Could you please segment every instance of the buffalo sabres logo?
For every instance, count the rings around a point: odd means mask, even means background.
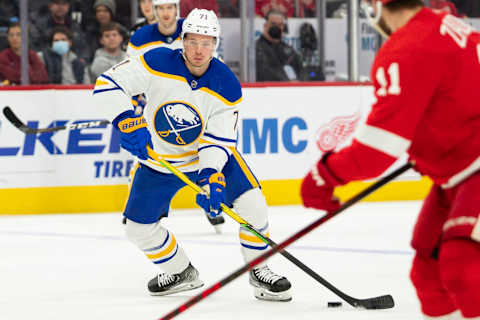
[[[173,101],[162,105],[156,111],[154,119],[154,127],[159,137],[163,140],[173,145],[182,146],[193,143],[200,135],[202,131],[202,119],[198,111],[193,107],[185,102],[177,101]]]

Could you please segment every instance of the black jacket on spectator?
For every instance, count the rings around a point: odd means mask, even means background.
[[[304,80],[305,78],[304,72],[300,55],[289,45],[281,41],[278,43],[270,43],[262,34],[256,43],[256,81],[290,81],[284,69],[284,65],[290,65],[294,70],[297,76],[297,80]]]
[[[459,13],[467,15],[469,17],[480,17],[480,1],[476,0],[449,0],[454,3]]]
[[[62,57],[49,48],[47,48],[42,51],[44,63],[48,74],[50,83],[55,84],[62,84]],[[86,65],[83,59],[77,58],[72,61],[72,68],[75,79],[77,84],[83,84]]]
[[[130,28],[129,33],[130,37],[139,29],[148,24],[147,20],[144,18],[143,18],[137,22],[134,26]]]
[[[51,17],[50,15],[44,16],[39,16],[32,14],[30,18],[29,33],[30,39],[29,48],[35,51],[42,51],[49,46],[49,38],[53,28],[58,25]],[[68,18],[65,26],[71,30],[73,34],[73,39],[72,50],[75,51],[80,58],[87,59],[89,54],[88,45],[86,41],[85,36],[81,29],[80,25]]]

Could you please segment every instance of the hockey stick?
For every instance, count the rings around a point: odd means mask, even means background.
[[[400,175],[412,167],[412,163],[409,162],[402,166],[356,195],[342,205],[339,209],[320,218],[291,236],[278,245],[273,247],[269,250],[249,263],[246,264],[229,275],[190,299],[186,302],[157,320],[166,320],[171,319],[226,285],[271,256],[305,235],[332,218],[361,200],[384,185]],[[363,307],[369,309],[367,306],[371,306],[371,302],[375,301],[376,303],[380,302],[382,304],[388,303],[393,305],[393,301],[390,296],[386,296],[375,298],[359,300],[343,294],[343,299],[356,307]]]
[[[3,108],[3,113],[8,120],[17,128],[26,134],[34,134],[50,132],[54,132],[62,130],[71,130],[89,128],[98,127],[111,123],[107,120],[101,120],[95,121],[85,122],[54,127],[46,128],[39,129],[26,126],[14,113],[8,105]]]
[[[336,294],[352,306],[367,309],[381,309],[392,308],[394,305],[393,298],[389,295],[364,299],[357,299],[349,296],[338,289],[286,251],[280,253],[292,262],[323,285]],[[4,115],[12,124],[26,134],[33,134],[45,132],[53,132],[67,129],[70,130],[92,127],[96,124],[101,123],[100,125],[111,123],[106,120],[98,122],[88,122],[66,126],[61,126],[42,129],[31,128],[25,125],[13,112],[7,105],[3,110]],[[158,162],[178,177],[197,192],[204,193],[204,190],[194,183],[184,174],[149,148],[149,155]],[[235,213],[227,206],[222,203],[221,207],[223,211],[245,228],[254,234],[263,241],[273,247],[278,245],[270,239],[264,236],[252,226]]]
[[[109,124],[111,124],[111,122],[107,120],[84,122],[76,124],[72,124],[64,126],[59,126],[41,129],[29,127],[22,122],[11,109],[8,105],[3,108],[3,113],[9,122],[24,133],[27,134],[34,134],[50,132],[54,132],[64,130],[75,130],[80,129],[97,127]],[[216,233],[221,233],[221,230],[218,225],[212,225],[214,228]]]
[[[305,272],[345,301],[356,308],[373,309],[384,309],[391,308],[395,305],[391,295],[386,295],[364,299],[357,299],[350,296],[341,291],[296,258],[283,249],[280,253],[281,254]],[[150,148],[147,146],[148,153],[150,157],[158,162],[179,178],[191,188],[198,193],[206,193],[203,189],[194,183],[182,172],[165,160],[163,159]],[[240,224],[240,225],[254,234],[260,239],[269,245],[274,248],[278,245],[271,239],[263,235],[250,224],[232,210],[222,202],[221,207],[224,212]],[[388,180],[386,181],[392,180],[395,176]],[[335,213],[330,216],[336,215],[338,213]],[[380,181],[387,180],[385,178]],[[344,209],[338,211],[343,211]]]

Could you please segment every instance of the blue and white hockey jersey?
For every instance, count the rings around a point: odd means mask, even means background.
[[[238,157],[236,148],[238,112],[242,97],[241,85],[231,70],[222,62],[215,58],[211,60],[209,68],[201,77],[194,77],[186,67],[181,49],[173,50],[162,48],[158,48],[147,51],[144,55],[132,57],[111,68],[98,78],[94,90],[94,98],[99,108],[105,105],[118,105],[118,112],[109,115],[111,119],[126,109],[130,108],[130,97],[144,93],[148,98],[143,115],[152,138],[153,147],[156,152],[183,172],[189,172],[205,168],[215,168],[220,172],[230,156]],[[158,171],[169,173],[166,169],[149,160],[141,162]]]
[[[181,38],[180,39],[184,18],[177,20],[177,28],[173,35],[166,36],[161,34],[158,28],[158,23],[147,25],[141,28],[134,33],[130,39],[127,50],[127,54],[130,56],[135,56],[143,54],[149,50],[160,47],[166,47],[170,49],[179,49],[183,48]]]

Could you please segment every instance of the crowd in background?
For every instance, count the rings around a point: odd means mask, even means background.
[[[29,77],[32,84],[48,83],[59,84],[91,84],[99,74],[126,57],[125,50],[130,36],[142,26],[155,22],[151,6],[151,0],[139,0],[139,18],[135,21],[131,21],[131,0],[37,0],[29,2]],[[299,52],[282,42],[282,34],[286,27],[286,19],[290,17],[316,17],[315,0],[255,0],[255,15],[266,18],[264,32],[257,41],[257,81],[323,80],[320,67],[311,65],[316,39],[314,30],[308,25],[302,27],[301,33],[306,32],[304,39],[310,39],[308,44]],[[19,0],[0,0],[0,82],[4,84],[20,84],[20,63],[21,33],[19,21]],[[180,16],[184,17],[195,7],[214,10],[220,18],[230,18],[239,17],[240,0],[180,0]],[[480,17],[480,0],[429,0],[430,7],[447,11],[459,17]],[[331,0],[326,2],[326,16],[332,18],[346,17],[346,1]],[[272,22],[268,15],[275,11]],[[285,66],[287,60],[293,62]]]

